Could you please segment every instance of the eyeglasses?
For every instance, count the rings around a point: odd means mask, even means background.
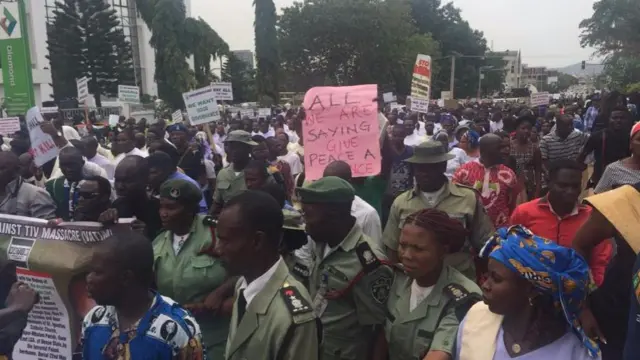
[[[79,199],[80,198],[82,198],[87,200],[91,200],[96,198],[100,196],[100,193],[92,192],[78,192]]]

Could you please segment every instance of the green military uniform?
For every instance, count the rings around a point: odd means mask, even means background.
[[[421,195],[419,189],[416,187],[401,194],[396,198],[391,207],[388,220],[383,233],[383,242],[390,250],[397,251],[401,229],[407,217],[417,211],[426,208],[433,208],[445,212],[452,218],[459,220],[468,229],[470,234],[461,252],[448,255],[445,259],[445,263],[454,267],[472,280],[476,277],[471,248],[479,251],[494,231],[493,225],[474,189],[452,183],[448,181],[431,204]],[[404,160],[410,163],[426,164],[447,161],[452,155],[447,154],[443,146],[436,142],[426,142],[414,148],[414,156]]]
[[[223,204],[229,201],[233,197],[241,193],[246,190],[244,171],[239,172],[237,176],[232,164],[227,167],[219,171],[216,181],[216,186],[213,197],[214,203]],[[235,130],[230,132],[224,142],[240,142],[252,146],[258,145],[257,143],[251,140],[251,136],[248,132],[241,130]]]
[[[176,255],[173,246],[173,233],[167,230],[159,234],[153,242],[154,254],[154,267],[158,291],[161,295],[169,297],[181,304],[201,303],[211,292],[224,283],[228,275],[219,260],[213,258],[208,255],[200,253],[212,245],[212,236],[210,228],[203,224],[204,215],[196,215],[194,219],[188,236]],[[229,318],[205,313],[195,315],[197,321],[201,328],[204,343],[209,357],[215,359],[222,358],[224,351],[224,345],[227,338],[229,325]],[[177,179],[165,182],[160,189],[160,196],[178,200],[189,198],[194,205],[198,203],[202,196],[200,190],[194,185],[184,180]]]
[[[444,266],[443,270],[428,296],[411,311],[410,306],[411,288],[413,279],[404,274],[397,275],[387,304],[390,315],[385,325],[385,335],[388,345],[389,360],[406,360],[423,359],[429,350],[436,350],[452,354],[459,324],[470,307],[481,299],[481,291],[475,283],[450,266]]]
[[[239,308],[238,299],[240,295],[242,278],[236,286],[236,297],[226,349],[225,359],[230,360],[274,359],[283,360],[317,360],[319,355],[319,327],[311,303],[310,297],[304,286],[291,276],[285,262],[281,258],[276,265],[275,272],[262,288],[249,303],[240,319],[238,315],[242,312]]]
[[[312,266],[309,279],[309,289],[313,299],[316,313],[320,318],[324,329],[323,360],[353,359],[360,360],[368,359],[377,329],[384,324],[387,312],[386,303],[394,276],[394,271],[391,266],[382,263],[387,260],[382,248],[363,234],[359,226],[355,224],[341,243],[333,249],[322,243],[316,243],[314,248]],[[297,190],[302,203],[346,203],[353,200],[355,192],[349,183],[337,177],[326,177]]]

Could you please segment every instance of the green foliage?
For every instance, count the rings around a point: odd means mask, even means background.
[[[185,22],[185,36],[184,40],[187,45],[188,55],[194,55],[194,72],[196,83],[196,87],[200,88],[209,84],[217,79],[211,71],[211,61],[221,57],[229,52],[229,47],[211,27],[210,25],[201,18],[195,19],[191,18],[187,18]]]
[[[615,53],[605,58],[605,66],[603,74],[608,81],[608,86],[613,89],[621,89],[621,90],[630,85],[640,81],[640,60],[635,56],[628,56],[621,53]]]
[[[76,96],[76,79],[85,76],[89,77],[89,92],[95,96],[97,106],[101,106],[101,95],[116,97],[118,84],[129,85],[135,85],[131,46],[126,39],[122,30],[115,10],[111,9],[110,5],[101,0],[65,0],[56,3],[58,9],[54,11],[54,22],[48,29],[48,42],[49,57],[52,73],[52,83],[54,91],[54,99],[58,101]]]
[[[637,0],[599,0],[593,6],[594,12],[591,18],[583,20],[579,25],[582,30],[581,39],[581,45],[584,47],[588,46],[596,48],[599,55],[606,55],[614,53],[622,52],[637,56],[640,52],[640,20],[640,6]]]
[[[483,67],[482,73],[485,74],[481,84],[482,96],[486,97],[498,92],[502,91],[504,81],[506,76],[507,70],[504,69],[508,62],[501,59],[503,58],[494,57],[491,54],[485,59]]]
[[[249,68],[248,64],[236,57],[232,52],[227,55],[227,60],[222,67],[221,76],[222,74],[222,81],[233,83],[233,94],[234,102],[251,102],[256,100],[257,96],[256,89],[255,70]]]
[[[578,78],[568,74],[560,73],[558,76],[558,81],[555,85],[554,91],[559,92],[567,90],[570,86],[575,85],[577,85],[579,82]]]
[[[430,37],[417,34],[410,15],[410,8],[405,0],[316,0],[297,3],[284,9],[279,21],[278,32],[284,84],[283,88],[289,91],[303,92],[314,86],[325,85],[384,84],[395,84],[397,90],[408,93],[410,77],[416,56],[420,51],[433,56],[438,54],[438,44]]]
[[[254,0],[255,12],[255,24],[254,22],[257,71],[256,78],[260,103],[264,106],[269,106],[278,102],[278,86],[280,74],[280,62],[278,50],[278,41],[276,29],[277,18],[275,6],[273,0]]]

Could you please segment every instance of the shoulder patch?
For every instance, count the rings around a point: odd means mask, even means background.
[[[296,315],[309,312],[312,312],[313,309],[307,300],[305,300],[296,288],[292,286],[285,286],[280,291],[284,301],[291,314],[295,316]]]
[[[449,283],[451,284],[446,285],[443,292],[452,299],[452,305],[455,309],[455,314],[459,321],[462,321],[467,312],[474,304],[480,300],[480,296],[478,294],[470,292],[462,286],[454,283]]]
[[[303,278],[308,278],[310,275],[310,271],[308,267],[304,265],[297,262],[294,265],[291,270],[294,274]]]
[[[378,268],[381,264],[380,260],[375,255],[367,242],[362,242],[356,246],[356,253],[358,258],[362,265],[365,273],[368,273]]]
[[[380,276],[371,282],[370,287],[371,296],[372,296],[374,300],[380,304],[384,304],[388,299],[392,283],[393,282],[392,277],[388,276]]]

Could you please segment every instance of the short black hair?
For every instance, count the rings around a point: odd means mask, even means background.
[[[268,182],[262,186],[259,190],[269,194],[277,201],[281,208],[283,208],[285,204],[286,200],[286,194],[284,188],[280,185],[274,182]]]
[[[559,159],[551,162],[548,169],[549,173],[549,179],[554,180],[557,174],[560,170],[574,170],[580,173],[584,172],[583,171],[583,167],[577,161],[568,159]]]
[[[515,127],[517,128],[524,122],[529,122],[533,128],[536,124],[536,120],[534,116],[529,114],[525,114],[518,117],[515,122]]]
[[[101,194],[106,194],[109,198],[111,195],[111,190],[112,192],[111,184],[108,179],[105,178],[101,176],[95,175],[91,175],[93,176],[89,176],[84,179],[86,181],[93,181],[97,182],[99,189],[99,190]]]
[[[272,243],[274,250],[278,250],[282,236],[282,228],[284,221],[282,210],[275,198],[266,192],[254,190],[248,190],[232,198],[225,204],[224,209],[229,209],[236,206],[239,207],[239,212],[242,216],[240,218],[242,225],[254,231],[260,231],[266,234],[268,238]]]
[[[129,155],[124,157],[116,167],[116,168],[127,165],[132,162],[132,167],[136,168],[136,176],[142,177],[146,180],[148,176],[149,168],[147,159],[141,156],[137,155]]]
[[[252,170],[254,169],[256,170],[266,178],[268,177],[267,165],[264,161],[253,159],[251,159],[247,164],[244,169],[245,173],[247,169],[248,170]]]
[[[131,231],[125,231],[123,232],[118,232],[105,239],[101,245],[105,247],[116,261],[119,270],[126,271],[131,271],[139,285],[150,287],[154,279],[154,254],[152,244],[145,236],[137,232]]]
[[[151,154],[146,158],[148,165],[149,169],[154,168],[166,170],[171,170],[176,171],[176,165],[171,156],[164,152],[160,151],[156,151],[155,153]]]
[[[285,132],[281,132],[275,135],[278,136],[283,136],[285,137],[287,142],[289,142],[290,138],[289,140],[289,135]]]
[[[255,135],[251,137],[252,141],[253,141],[260,144],[261,143],[265,143],[266,141],[265,137],[264,137],[260,135]]]

